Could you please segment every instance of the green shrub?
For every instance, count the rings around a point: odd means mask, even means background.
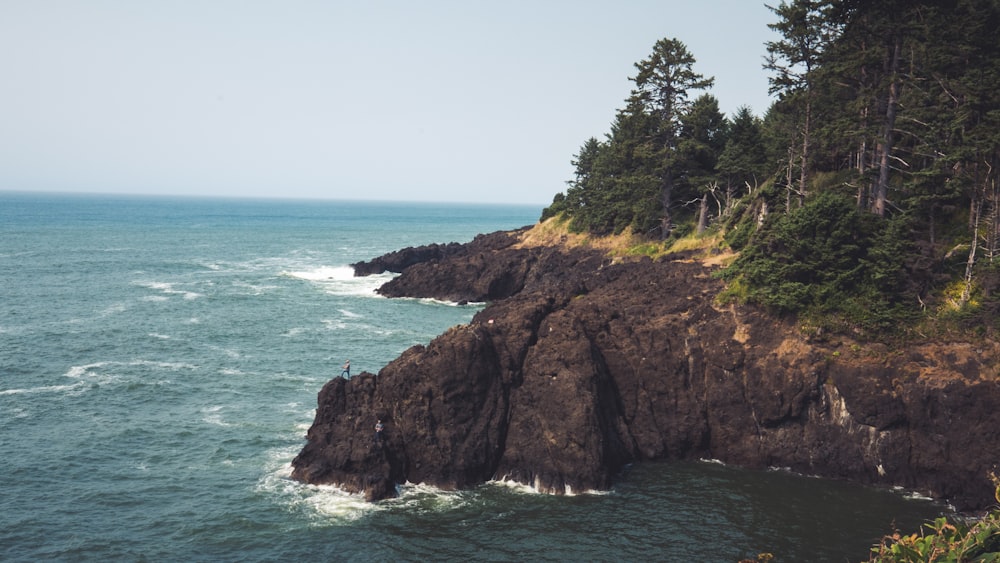
[[[815,196],[802,207],[786,215],[773,215],[752,237],[745,233],[746,225],[738,227],[739,234],[726,237],[730,245],[749,239],[741,254],[721,275],[728,280],[741,280],[746,290],[746,300],[763,305],[778,313],[815,315],[839,319],[855,328],[878,332],[897,325],[900,318],[908,313],[905,304],[909,302],[904,265],[909,249],[905,236],[905,220],[888,220],[857,211],[851,199],[829,191]]]
[[[871,562],[880,563],[925,563],[1000,562],[1000,511],[994,511],[981,520],[972,525],[954,524],[944,517],[939,518],[925,525],[921,532],[904,536],[897,533],[883,539],[880,545],[872,548]]]
[[[897,533],[883,538],[879,545],[873,547],[870,562],[879,563],[948,563],[980,562],[995,563],[1000,562],[1000,510],[994,510],[972,525],[962,523],[954,524],[944,517],[939,518],[930,523],[925,524],[921,532],[904,536]],[[1000,503],[1000,478],[991,473],[990,477],[996,486],[995,497]]]

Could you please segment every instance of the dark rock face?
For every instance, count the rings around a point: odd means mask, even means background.
[[[713,298],[721,287],[707,268],[694,262],[641,260],[613,263],[596,251],[516,247],[511,233],[485,236],[446,257],[414,262],[380,291],[391,296],[420,296],[461,301],[493,301],[468,324],[451,329],[425,346],[413,347],[378,373],[331,381],[320,391],[318,412],[303,449],[293,462],[293,478],[314,484],[335,484],[373,500],[393,495],[397,482],[422,482],[449,489],[469,487],[491,479],[509,479],[553,493],[608,488],[624,464],[640,460],[712,458],[747,468],[784,467],[803,473],[924,491],[970,511],[991,505],[994,496],[987,474],[1000,460],[1000,346],[926,345],[899,351],[844,342],[809,343],[797,329],[751,309],[714,306]],[[376,444],[373,425],[379,417],[386,423],[385,436]]]
[[[439,244],[433,244],[416,247],[411,247],[392,252],[368,261],[359,262],[351,265],[354,270],[355,276],[364,276],[386,272],[401,273],[408,268],[417,264],[438,261],[458,256],[467,256],[471,254],[496,251],[510,246],[518,242],[518,234],[526,229],[526,227],[512,232],[499,231],[494,233],[477,235],[472,242],[464,244],[455,243]]]

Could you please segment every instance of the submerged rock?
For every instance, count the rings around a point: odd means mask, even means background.
[[[293,462],[293,478],[314,484],[333,484],[375,500],[394,495],[398,482],[426,483],[447,489],[470,487],[492,479],[508,479],[554,493],[608,488],[623,465],[640,460],[711,458],[746,468],[781,467],[808,474],[911,489],[949,500],[960,509],[980,509],[995,501],[988,474],[1000,460],[1000,351],[996,345],[924,344],[898,350],[840,340],[812,343],[796,327],[749,308],[713,304],[721,285],[708,267],[693,261],[654,261],[647,258],[614,263],[597,251],[551,247],[519,248],[511,232],[484,236],[445,256],[412,263],[380,292],[389,295],[492,302],[467,325],[454,327],[425,346],[414,346],[375,375],[332,380],[320,391],[316,418],[302,450]],[[373,428],[378,418],[386,423],[385,437],[376,445]]]

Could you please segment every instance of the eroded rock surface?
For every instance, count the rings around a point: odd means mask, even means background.
[[[748,308],[714,305],[721,284],[698,262],[637,260],[615,263],[597,251],[551,247],[519,248],[514,233],[493,233],[442,255],[407,262],[400,276],[379,290],[386,295],[491,302],[469,324],[452,328],[427,345],[413,347],[375,375],[332,380],[320,391],[317,415],[302,452],[293,460],[293,477],[309,483],[335,484],[374,500],[393,495],[397,482],[425,483],[448,489],[470,487],[491,479],[509,479],[553,493],[608,488],[624,464],[642,460],[711,458],[747,468],[782,467],[807,474],[904,487],[948,499],[960,509],[982,509],[995,501],[987,475],[1000,461],[1000,350],[996,344],[923,344],[898,351],[841,340],[812,342],[793,326]],[[379,417],[386,425],[383,439],[376,444],[373,427]]]

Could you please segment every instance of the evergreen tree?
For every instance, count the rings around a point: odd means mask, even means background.
[[[741,106],[730,122],[726,143],[719,157],[717,165],[725,191],[726,208],[730,207],[735,190],[740,189],[744,186],[755,187],[770,173],[760,119],[754,115],[748,106]]]
[[[720,110],[718,100],[710,94],[703,94],[695,100],[687,114],[683,117],[682,134],[677,150],[684,162],[685,173],[683,179],[675,189],[681,189],[679,196],[685,207],[693,203],[698,205],[697,233],[705,231],[708,221],[708,207],[709,197],[719,190],[717,171],[717,163],[726,143],[729,124]]]
[[[819,64],[824,50],[833,38],[834,31],[824,11],[824,2],[820,0],[794,0],[789,4],[782,1],[778,7],[768,7],[778,16],[779,21],[767,26],[781,34],[782,40],[766,43],[768,53],[764,68],[775,72],[770,78],[770,94],[778,93],[784,103],[793,104],[801,109],[802,120],[800,133],[801,147],[799,154],[799,170],[798,195],[800,203],[807,194],[807,179],[809,171],[812,126],[815,70]]]
[[[682,136],[682,118],[690,111],[689,91],[709,88],[713,84],[713,80],[693,71],[695,60],[683,43],[675,39],[661,39],[655,44],[651,56],[635,64],[638,71],[632,81],[636,84],[630,98],[630,105],[635,104],[654,119],[654,134],[648,139],[650,155],[658,161],[653,171],[659,180],[660,216],[660,238],[669,236],[674,226],[672,212],[675,182],[683,173],[683,158],[678,149]]]

